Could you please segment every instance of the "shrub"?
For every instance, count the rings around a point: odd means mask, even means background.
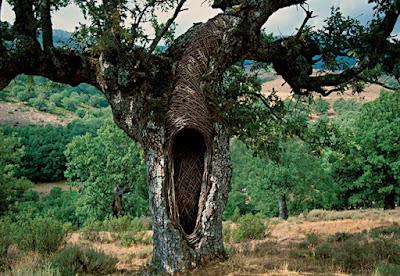
[[[120,244],[123,246],[129,247],[135,244],[151,244],[152,242],[151,236],[146,236],[146,233],[144,232],[124,232],[120,234],[119,233]]]
[[[329,242],[324,242],[316,247],[314,251],[314,255],[317,259],[326,260],[332,258],[333,250]]]
[[[320,240],[320,238],[318,234],[313,232],[308,232],[310,233],[306,233],[305,238],[305,242],[308,247],[313,247],[317,246]]]
[[[78,108],[75,113],[81,118],[84,118],[86,114],[87,113],[85,109],[81,108]]]
[[[223,239],[225,243],[231,243],[234,239],[234,229],[233,229],[231,224],[224,223],[223,225],[222,232]]]
[[[60,269],[61,275],[71,275],[84,274],[101,275],[105,275],[110,274],[116,271],[116,266],[118,259],[114,257],[107,255],[104,253],[91,248],[84,248],[77,246],[70,246],[63,249],[57,253],[53,260],[53,264]]]
[[[74,112],[77,110],[78,101],[77,99],[69,98],[65,98],[63,99],[62,100],[62,106],[69,111]]]
[[[238,220],[238,226],[237,230],[235,234],[235,238],[236,242],[238,242],[244,240],[260,239],[266,237],[265,232],[268,228],[264,224],[260,218],[251,214],[246,214]]]
[[[0,259],[5,257],[7,255],[7,251],[10,245],[11,245],[15,242],[13,237],[12,234],[15,231],[13,226],[14,226],[9,218],[5,217],[5,218],[0,219]]]
[[[59,269],[52,266],[51,264],[47,263],[43,264],[39,264],[34,266],[33,267],[31,263],[25,264],[26,263],[22,264],[14,265],[11,270],[6,272],[5,275],[16,276],[23,276],[27,275],[36,276],[59,276],[61,275]]]
[[[315,107],[315,111],[318,113],[326,113],[328,110],[330,106],[328,102],[326,100],[319,98],[317,99],[316,99],[314,103]]]
[[[336,113],[341,114],[348,112],[353,112],[358,110],[359,106],[359,104],[353,99],[348,100],[342,99],[337,99],[339,100],[335,101],[332,107]]]
[[[349,239],[350,238],[354,236],[354,234],[342,232],[338,232],[333,235],[328,237],[328,242],[342,242]]]
[[[378,238],[382,236],[393,236],[398,239],[400,239],[400,225],[395,225],[397,224],[387,227],[381,227],[371,230],[371,234],[374,238]]]
[[[151,230],[151,224],[146,219],[138,218],[131,218],[127,216],[123,216],[118,218],[112,217],[105,220],[104,222],[94,221],[87,223],[82,232],[82,237],[87,240],[91,241],[104,242],[110,242],[118,238],[123,246],[130,246],[134,244],[142,243],[147,244],[151,243],[151,237],[146,237],[146,233],[142,231]],[[104,231],[110,232],[112,238],[108,235]]]
[[[63,241],[64,235],[64,229],[62,223],[52,218],[43,218],[39,217],[33,219],[21,217],[18,223],[17,240],[18,246],[22,249],[31,250],[47,254],[55,251],[59,248]]]
[[[99,108],[106,107],[109,105],[107,100],[104,96],[98,95],[94,95],[92,96],[91,96],[88,102],[89,105],[93,107]]]
[[[35,97],[35,94],[27,90],[21,90],[16,93],[16,98],[20,100],[20,101],[24,101],[25,102]]]
[[[29,101],[28,101],[31,106],[39,110],[40,111],[47,111],[48,109],[48,108],[44,100],[40,98],[31,98],[33,99],[29,99]]]
[[[386,262],[380,262],[377,266],[375,270],[374,276],[396,276],[400,275],[400,265],[391,264]]]
[[[392,236],[388,237],[382,236],[376,239],[371,239],[371,237],[365,233],[353,234],[347,234],[339,233],[330,237],[329,237],[327,241],[318,245],[315,250],[315,257],[324,260],[331,259],[332,263],[341,267],[347,271],[372,271],[378,263],[382,261],[385,261],[392,264],[400,265],[400,242]]]
[[[130,230],[131,222],[131,218],[127,216],[122,216],[120,217],[113,217],[106,219],[103,223],[103,227],[101,228],[105,231],[116,232],[122,232]]]
[[[56,93],[50,96],[50,101],[56,105],[58,107],[62,107],[62,102],[63,98],[64,98],[62,94]]]

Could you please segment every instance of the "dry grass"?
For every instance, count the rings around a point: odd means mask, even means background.
[[[91,247],[104,252],[109,255],[117,257],[118,259],[117,269],[122,272],[124,271],[128,271],[131,273],[136,273],[140,270],[142,266],[146,264],[150,261],[152,254],[152,244],[135,244],[131,246],[122,246],[120,240],[117,239],[117,235],[113,235],[113,233],[102,231],[98,234],[103,238],[98,241],[91,241],[85,240],[80,232],[73,233],[69,236],[67,240],[67,244],[80,245],[86,247]],[[151,231],[147,231],[143,234],[147,237],[151,237]]]
[[[341,99],[355,99],[357,102],[362,103],[368,102],[376,99],[379,95],[382,88],[381,86],[373,84],[374,85],[368,85],[363,92],[359,94],[355,94],[350,90],[345,91],[343,94],[332,93],[332,94],[323,98],[331,104],[333,104],[336,100]],[[290,85],[286,84],[282,77],[271,73],[265,73],[263,78],[270,81],[265,82],[262,87],[262,94],[269,95],[274,88],[277,92],[277,95],[283,100],[288,98],[292,96]]]
[[[353,220],[362,219],[373,219],[400,218],[400,208],[394,210],[372,209],[349,210],[343,211],[329,211],[318,209],[310,211],[306,216],[306,220],[311,221],[327,220],[329,221],[334,220],[355,219]]]
[[[293,217],[284,222],[274,219],[265,221],[268,226],[269,236],[263,239],[236,243],[225,243],[229,257],[226,261],[212,263],[194,270],[186,275],[347,275],[342,268],[330,261],[326,261],[316,258],[312,253],[318,244],[326,240],[328,236],[339,232],[346,233],[353,233],[366,232],[379,227],[400,224],[400,208],[392,211],[385,211],[377,209],[336,212],[317,210],[311,211],[307,216]],[[89,241],[82,238],[81,233],[77,232],[70,234],[67,240],[67,244],[75,244],[85,247],[91,247],[104,252],[109,255],[117,257],[119,261],[117,265],[119,273],[131,275],[139,273],[150,262],[152,255],[152,244],[139,243],[128,247],[121,245],[120,236],[104,231],[98,234],[104,237],[97,241]],[[29,254],[13,265],[13,271],[22,273],[8,275],[21,275],[30,267],[39,267],[39,261],[37,256]],[[224,222],[224,228],[238,230],[237,224],[230,222]],[[372,275],[370,271],[360,272],[351,275]],[[145,231],[145,236],[151,238],[151,231]],[[313,239],[315,234],[316,240],[314,245]]]
[[[57,181],[59,182],[44,183],[40,183],[34,184],[32,190],[37,192],[41,195],[48,194],[53,188],[57,187],[61,188],[62,191],[68,191],[70,190],[70,186],[68,186],[67,181]]]
[[[400,208],[392,211],[385,211],[377,209],[336,212],[317,210],[310,212],[307,217],[291,217],[288,221],[284,222],[274,219],[269,221],[269,226],[271,230],[271,236],[265,239],[233,244],[227,242],[226,246],[230,256],[227,261],[213,264],[195,270],[189,275],[347,275],[342,268],[328,261],[319,260],[314,257],[310,248],[300,246],[313,235],[308,234],[313,232],[320,242],[324,240],[329,236],[339,232],[346,233],[360,233],[384,226],[389,226],[400,223]],[[225,221],[224,228],[235,229],[235,224]],[[371,273],[364,271],[352,275],[368,275]],[[317,216],[313,214],[322,214]]]
[[[0,102],[0,124],[6,124],[12,126],[16,126],[20,127],[33,124],[36,125],[44,125],[48,124],[57,125],[66,125],[73,120],[77,118],[77,115],[70,113],[64,117],[59,116],[39,111],[31,107],[27,106],[22,103]]]

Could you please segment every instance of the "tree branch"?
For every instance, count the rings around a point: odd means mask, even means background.
[[[348,83],[352,80],[357,79],[364,70],[373,68],[380,62],[383,55],[387,49],[391,47],[391,43],[387,40],[393,30],[400,12],[397,7],[400,5],[400,0],[396,0],[379,23],[371,26],[370,32],[365,34],[368,38],[365,45],[366,53],[356,65],[339,73],[330,73],[319,76],[312,76],[312,66],[313,62],[312,57],[320,54],[319,45],[313,40],[309,38],[297,35],[267,43],[259,40],[255,48],[249,50],[246,57],[250,58],[257,61],[272,62],[275,70],[280,74],[291,87],[296,94],[305,94],[309,91],[314,91],[324,96],[338,90],[334,88],[330,90],[326,87],[333,87],[343,84]],[[300,1],[276,1],[281,3],[271,2],[271,10],[279,6]],[[307,12],[305,23],[311,15]],[[304,21],[301,28],[304,28]]]
[[[34,53],[28,49],[21,48],[14,51],[4,51],[0,52],[0,90],[7,86],[9,82],[19,74],[40,75],[48,78],[54,81],[69,84],[74,86],[84,82],[98,87],[98,84],[96,80],[96,65],[94,60],[91,60],[75,53],[74,51],[70,50],[55,49],[49,53],[35,51]]]
[[[161,32],[158,33],[153,41],[149,47],[148,54],[149,55],[151,55],[154,51],[160,41],[169,29],[174,22],[178,15],[182,10],[183,5],[185,4],[186,0],[180,0],[180,1],[177,6],[172,17],[167,21],[164,27]]]
[[[305,9],[303,5],[301,5],[302,8],[306,14],[306,16],[302,23],[302,24],[298,30],[297,35],[295,36],[299,37],[302,34],[305,27],[308,21],[312,18],[313,18],[313,11],[308,10],[310,9]]]

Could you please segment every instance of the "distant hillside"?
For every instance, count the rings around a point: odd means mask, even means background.
[[[75,119],[84,117],[87,115],[93,114],[97,117],[109,111],[109,106],[107,101],[103,94],[94,87],[84,83],[74,87],[67,85],[55,83],[43,77],[35,76],[19,75],[2,91],[0,91],[0,124],[6,124],[10,126],[23,126],[31,124],[37,124],[41,125],[46,124],[65,125]]]
[[[69,40],[73,34],[64,30],[59,29],[55,29],[54,31],[53,29],[53,42],[56,47],[62,47],[69,46],[74,47],[75,43]],[[42,34],[43,33],[39,32],[38,39],[41,44],[42,38]]]
[[[382,87],[375,84],[370,85],[366,86],[363,92],[358,94],[354,94],[350,89],[341,94],[335,93],[323,98],[330,103],[334,103],[337,99],[353,99],[360,103],[372,101],[379,97]],[[282,99],[290,98],[292,95],[290,86],[284,81],[282,77],[275,74],[275,73],[268,72],[262,74],[261,78],[268,80],[262,86],[262,94],[269,95],[274,88],[277,92],[278,96]]]
[[[58,29],[54,29],[56,30],[53,30],[53,41],[56,46],[63,46],[68,45],[71,43],[70,40],[72,33],[62,30]]]

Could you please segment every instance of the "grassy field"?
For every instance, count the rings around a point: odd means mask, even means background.
[[[337,212],[333,211],[314,210],[305,215],[290,218],[286,221],[281,221],[277,219],[260,219],[266,228],[263,234],[264,238],[256,239],[235,240],[230,238],[231,234],[240,228],[240,224],[228,221],[224,223],[224,237],[227,250],[229,256],[226,261],[212,263],[196,269],[186,275],[376,275],[398,275],[399,266],[387,270],[387,266],[377,257],[380,256],[388,261],[394,258],[400,258],[400,251],[395,251],[400,242],[400,207],[395,210],[387,211],[376,209]],[[139,231],[115,232],[105,231],[97,226],[70,233],[64,242],[68,245],[77,245],[84,248],[94,248],[118,259],[117,268],[119,274],[126,275],[136,274],[144,270],[151,259],[152,252],[151,231]],[[32,253],[27,255],[14,265],[14,272],[23,267],[36,266],[39,257]]]

